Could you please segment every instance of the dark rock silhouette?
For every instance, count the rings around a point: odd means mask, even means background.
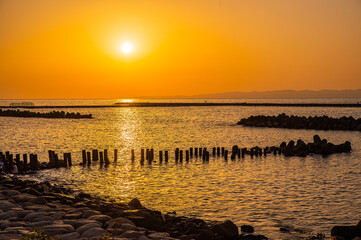
[[[284,113],[277,116],[263,116],[265,115],[252,116],[240,120],[237,124],[240,125],[254,127],[284,128],[293,129],[305,129],[328,130],[340,130],[361,131],[361,118],[355,120],[352,116],[348,117],[334,118],[326,116],[305,117],[295,116],[294,115],[288,116]]]
[[[84,115],[83,115],[79,113],[72,113],[61,111],[55,111],[44,113],[27,111],[13,110],[4,110],[0,109],[0,116],[9,117],[15,117],[34,118],[58,118],[77,119],[88,118],[92,118],[92,114]]]

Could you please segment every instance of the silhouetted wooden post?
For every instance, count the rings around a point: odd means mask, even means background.
[[[36,154],[34,154],[34,170],[37,170],[38,168],[38,163],[39,165],[38,159],[38,155]]]
[[[91,164],[91,153],[89,152],[86,153],[87,157],[87,165],[90,166]]]
[[[117,161],[118,155],[118,150],[116,149],[114,149],[114,163],[118,162]],[[134,151],[132,148],[132,150],[134,156]]]
[[[186,162],[189,162],[189,150],[186,150]]]
[[[86,150],[82,150],[82,154],[83,166],[85,166],[87,161],[86,156]]]
[[[168,160],[168,151],[165,151],[165,161],[167,164]]]
[[[254,149],[252,148],[251,147],[250,156],[253,158],[254,153]]]
[[[191,159],[193,156],[193,148],[191,147],[189,151]]]
[[[195,157],[198,157],[198,148],[193,149],[195,150]]]
[[[60,167],[58,154],[54,154],[55,167],[58,168]]]
[[[263,152],[264,156],[268,155],[267,154],[267,149],[265,147]]]
[[[203,150],[202,156],[204,157],[202,157],[203,161],[206,161],[206,153],[207,151],[205,147]]]
[[[183,150],[180,150],[179,153],[180,154],[179,159],[182,164],[183,158]]]
[[[213,150],[212,155],[215,156],[216,154],[216,147],[213,147]]]
[[[224,156],[225,150],[225,148],[223,146],[221,149],[221,155]]]
[[[151,160],[153,163],[154,159],[154,149],[152,149],[150,150],[151,156]]]
[[[144,159],[145,161],[144,156],[144,149],[141,149],[141,157],[140,164],[143,165],[144,163]]]
[[[104,155],[102,151],[99,152],[100,162],[99,161],[100,165],[101,167],[104,163]]]
[[[9,169],[7,169],[11,172],[12,172],[13,166],[13,154],[9,154]]]
[[[163,152],[161,151],[159,151],[159,162],[162,163],[163,161]]]
[[[237,155],[238,155],[238,159],[242,158],[241,157],[241,150],[242,149],[238,148]]]
[[[98,150],[94,149],[93,151],[92,149],[92,160],[94,161],[98,161]]]
[[[68,163],[67,159],[68,161],[67,153],[63,153],[63,155],[64,167],[67,167]]]
[[[71,153],[68,153],[68,166],[71,167],[72,165],[72,160]]]
[[[108,150],[106,149],[104,149],[104,160],[105,166],[108,166],[110,163],[108,156]]]
[[[175,151],[175,161],[178,162],[179,156],[179,148],[176,148]]]
[[[228,150],[225,150],[224,155],[225,160],[228,160]]]
[[[217,156],[220,156],[220,147],[217,147]]]
[[[27,154],[23,154],[24,167],[23,171],[24,170],[25,172],[28,171],[28,167]]]
[[[19,171],[20,171],[20,154],[16,154],[15,161]]]
[[[135,152],[133,148],[131,151],[131,161],[134,162],[135,158]]]
[[[199,148],[199,156],[202,157],[202,148]]]

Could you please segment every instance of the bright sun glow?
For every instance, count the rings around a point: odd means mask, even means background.
[[[133,46],[132,44],[128,42],[124,42],[121,46],[121,51],[126,54],[130,54],[133,50]]]

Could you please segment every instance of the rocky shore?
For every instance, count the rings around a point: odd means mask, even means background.
[[[83,115],[79,113],[68,112],[60,111],[56,111],[48,112],[44,113],[27,111],[13,110],[4,110],[0,109],[0,116],[7,117],[13,117],[34,118],[60,118],[73,119],[77,119],[92,118],[92,114],[87,114]]]
[[[361,131],[361,118],[357,119],[353,118],[352,116],[348,117],[334,118],[326,116],[302,117],[293,115],[289,116],[283,113],[276,116],[263,116],[265,115],[252,116],[240,120],[237,124],[240,125],[254,127],[284,128],[293,129],[305,129],[328,130],[342,130],[357,131]]]
[[[81,192],[76,193],[69,189],[57,185],[53,185],[48,182],[39,182],[24,180],[12,175],[0,175],[0,239],[22,239],[26,236],[31,239],[41,239],[39,238],[31,238],[31,234],[44,236],[46,235],[58,240],[87,239],[101,239],[166,240],[178,239],[187,240],[193,239],[200,240],[230,240],[234,239],[247,240],[261,240],[268,239],[264,236],[253,234],[254,230],[252,226],[245,225],[241,227],[241,233],[236,225],[229,220],[222,222],[209,222],[199,219],[178,216],[174,213],[161,214],[161,212],[147,209],[137,199],[133,199],[129,204],[125,204],[110,202],[101,199]],[[41,235],[36,228],[42,229]]]

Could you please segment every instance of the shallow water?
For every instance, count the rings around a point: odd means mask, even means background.
[[[241,118],[259,114],[276,115],[283,112],[301,116],[327,115],[333,117],[350,116],[361,118],[361,109],[357,108],[236,107],[223,107],[134,108],[78,109],[61,109],[69,112],[92,113],[95,119],[44,119],[0,118],[0,127],[2,134],[0,145],[0,151],[8,150],[14,153],[38,153],[41,161],[47,161],[47,151],[51,149],[58,153],[72,152],[73,162],[81,162],[81,149],[109,149],[110,157],[112,162],[112,149],[118,148],[118,163],[107,168],[74,166],[70,169],[50,170],[41,171],[33,177],[48,180],[119,201],[128,201],[137,196],[145,206],[166,212],[175,211],[180,215],[193,216],[213,220],[232,219],[238,226],[249,223],[255,227],[256,233],[263,234],[274,239],[294,239],[306,237],[312,232],[323,232],[329,235],[332,226],[343,224],[356,224],[361,218],[361,169],[360,132],[342,131],[326,131],[252,128],[234,125]],[[250,157],[234,161],[211,157],[209,163],[205,164],[199,159],[194,158],[188,163],[179,164],[174,163],[174,149],[178,147],[185,150],[191,147],[225,147],[229,149],[236,144],[240,147],[267,146],[279,145],[283,141],[302,139],[307,142],[312,140],[314,133],[336,144],[351,140],[353,151],[348,154],[337,154],[327,157],[315,156],[286,158],[282,156]],[[139,166],[140,148],[155,148],[156,158],[158,150],[170,150],[170,163],[161,165],[157,162],[152,165]],[[279,232],[280,225],[297,229],[289,234]],[[63,105],[58,101],[35,101],[37,105],[44,104]],[[136,160],[133,165],[130,158],[130,149],[135,149]],[[118,100],[103,100],[110,104]],[[88,101],[79,101],[80,104],[88,104]],[[94,104],[99,104],[99,100],[92,100]]]

